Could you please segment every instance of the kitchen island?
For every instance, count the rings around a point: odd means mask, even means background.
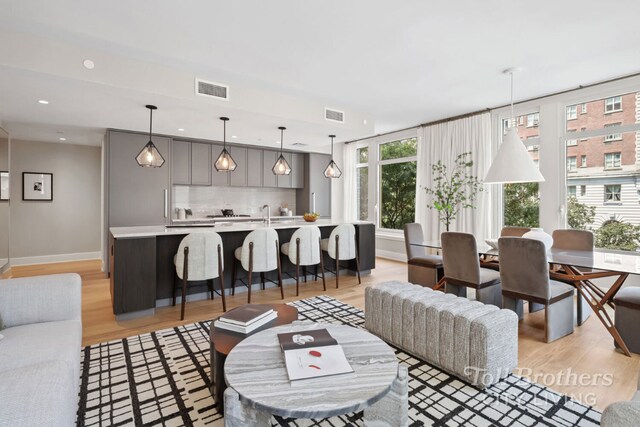
[[[242,245],[244,239],[251,231],[262,228],[271,228],[277,231],[281,244],[289,242],[291,236],[299,227],[311,224],[316,225],[320,228],[322,238],[327,238],[335,227],[344,222],[320,219],[314,223],[308,223],[303,220],[292,218],[287,220],[279,219],[270,223],[221,221],[217,223],[194,226],[160,226],[116,227],[110,228],[109,253],[110,288],[114,315],[119,319],[153,314],[155,308],[170,304],[176,284],[176,275],[173,258],[183,237],[189,233],[212,231],[219,233],[223,241],[223,248],[225,289],[229,292],[234,258],[233,251]],[[356,242],[359,254],[361,274],[368,274],[375,266],[375,231],[374,224],[369,222],[353,222],[356,229]],[[188,287],[188,299],[203,299],[207,297],[207,283],[194,283]],[[290,272],[295,271],[295,267],[289,262],[288,257],[282,256],[282,270]],[[355,260],[342,262],[342,267],[352,272],[356,271]],[[325,254],[325,267],[333,269],[334,261]],[[276,280],[278,274],[274,271],[266,274],[268,279]],[[240,283],[236,283],[237,291],[241,292],[247,289]],[[245,273],[239,268],[239,277],[247,277]],[[219,282],[216,278],[215,285],[219,290]]]

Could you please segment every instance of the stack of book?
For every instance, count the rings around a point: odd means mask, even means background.
[[[354,372],[348,361],[342,348],[326,329],[318,329],[289,333],[278,334],[280,345],[283,351],[288,375],[290,381],[345,374]]]
[[[254,331],[277,318],[277,312],[268,306],[254,304],[250,304],[233,309],[221,316],[214,323],[214,327],[244,334],[248,334]]]

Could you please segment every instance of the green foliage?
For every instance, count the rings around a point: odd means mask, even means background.
[[[438,211],[439,221],[443,223],[448,232],[453,220],[455,220],[460,210],[464,208],[476,208],[473,204],[476,198],[478,192],[482,191],[482,184],[478,181],[477,177],[471,175],[473,164],[470,151],[457,156],[452,170],[450,174],[446,165],[440,160],[436,163],[431,165],[433,180],[433,188],[424,188],[427,194],[431,196],[432,202],[427,207]]]
[[[528,227],[533,228],[539,227],[539,190],[538,183],[519,183],[517,184],[504,184],[503,188],[504,216],[504,226]]]
[[[382,165],[380,181],[381,191],[381,206],[380,227],[390,229],[401,229],[405,223],[413,222],[415,218],[416,161]],[[380,145],[380,159],[396,159],[415,156],[417,144],[416,138]]]
[[[567,218],[569,228],[575,229],[586,230],[589,225],[593,223],[596,210],[596,206],[591,206],[578,202],[577,197],[571,196],[568,201]]]
[[[595,246],[599,248],[616,249],[620,250],[633,251],[637,250],[640,245],[640,227],[632,224],[617,220],[609,220],[604,222],[600,228],[595,233]]]

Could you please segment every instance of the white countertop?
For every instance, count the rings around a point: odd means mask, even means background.
[[[336,226],[345,223],[345,221],[336,221],[329,219],[319,219],[312,223],[302,220],[293,218],[287,220],[281,219],[274,221],[269,225],[259,222],[217,222],[215,226],[173,227],[167,227],[163,225],[157,226],[111,227],[110,231],[114,238],[129,238],[150,237],[166,235],[183,235],[195,232],[200,232],[213,231],[218,233],[250,231],[263,228],[281,229],[296,228],[306,225],[329,226]],[[362,221],[357,221],[352,224],[370,224],[370,222]]]
[[[263,216],[243,216],[225,217],[219,216],[221,217],[209,218],[198,218],[176,219],[172,219],[173,224],[205,223],[220,222],[242,222],[259,221],[263,220]],[[301,219],[304,217],[301,215],[297,216],[274,216],[270,219],[273,221],[286,221],[294,219]]]

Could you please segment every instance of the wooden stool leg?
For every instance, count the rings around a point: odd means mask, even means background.
[[[358,251],[356,246],[355,255],[356,253],[356,265],[357,271],[358,283],[361,284],[360,270],[359,257]]]
[[[249,247],[249,266],[247,283],[248,287],[248,302],[250,305],[251,301],[251,293],[253,262],[253,242],[250,242]]]
[[[278,255],[279,253],[279,244],[277,239],[275,243],[276,247],[277,265],[278,279],[278,283],[280,288],[281,298],[284,299],[284,293],[282,279],[282,274],[280,258]]]
[[[323,288],[325,292],[326,290],[325,271],[324,267],[324,263],[323,258],[324,260],[323,253],[321,246],[321,239],[319,239],[320,259],[321,270],[322,276]]]
[[[213,287],[214,289],[214,284],[213,279],[209,279],[208,281],[207,279],[208,288],[211,300],[214,300],[214,292]]]
[[[336,255],[335,264],[336,284],[336,290],[339,286],[339,267],[340,269],[339,260],[340,260],[339,253],[339,235],[336,235],[336,246],[335,251]]]
[[[181,320],[184,320],[185,313],[186,293],[188,278],[188,260],[189,248],[185,246],[184,250],[184,254],[183,277],[182,290],[181,313]]]
[[[235,294],[235,288],[237,277],[237,260],[235,257],[235,253],[234,255],[232,273],[232,284],[231,282],[232,287],[232,291],[231,295],[234,296]]]
[[[260,272],[261,284],[261,289],[264,290],[265,290],[265,274],[264,272]]]
[[[300,240],[298,237],[296,240],[296,296],[299,296],[299,282],[300,252]]]
[[[221,245],[218,245],[218,270],[220,281],[221,296],[222,298],[223,311],[226,312],[226,303],[224,283],[224,272],[222,256],[222,250]]]

